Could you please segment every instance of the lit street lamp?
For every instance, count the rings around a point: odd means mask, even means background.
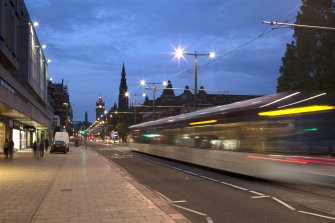
[[[38,21],[34,21],[33,24],[34,27],[38,27],[39,26],[39,22]]]
[[[144,92],[143,94],[135,94],[137,93],[132,94],[128,92],[126,92],[125,95],[127,97],[133,96],[134,98],[134,111],[135,115],[134,120],[134,124],[137,124],[137,96],[141,96],[145,97],[145,96]]]
[[[156,87],[157,84],[161,84],[166,87],[167,83],[166,81],[162,82],[146,82],[143,80],[140,81],[141,86],[152,85],[151,87],[147,87],[147,89],[149,89],[153,91],[153,120],[155,120],[156,119],[155,114],[155,95],[157,90],[158,90],[160,89]]]
[[[184,52],[184,49],[180,48],[176,48],[174,54],[177,59],[184,58],[184,55],[189,55],[194,56],[194,110],[197,110],[197,82],[198,64],[198,56],[208,56],[211,58],[215,58],[215,54],[214,52],[204,53],[197,53],[196,51],[193,53]]]

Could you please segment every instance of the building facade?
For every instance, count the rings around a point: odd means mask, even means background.
[[[72,122],[73,116],[72,109],[70,101],[68,89],[67,85],[65,85],[63,79],[61,83],[54,83],[49,80],[48,83],[48,99],[50,104],[54,110],[54,116],[59,117],[59,126],[54,125],[53,128],[54,132],[57,131],[66,131],[70,133],[72,132]]]
[[[12,138],[14,142],[14,149],[23,149],[32,146],[33,140],[49,137],[49,130],[52,124],[53,110],[49,104],[47,98],[47,75],[48,65],[44,55],[34,27],[26,7],[23,0],[1,0],[0,3],[0,147],[2,147],[6,138]]]
[[[156,119],[171,116],[177,115],[194,111],[194,95],[190,90],[189,86],[185,86],[183,93],[179,95],[175,95],[171,81],[168,81],[168,84],[159,97],[155,101],[155,115]],[[200,109],[216,106],[223,105],[250,99],[261,96],[255,95],[239,95],[217,94],[209,94],[205,91],[203,86],[201,86],[198,93],[197,98],[197,108]],[[142,108],[139,108],[139,113],[142,114],[143,121],[149,121],[153,120],[153,101],[146,97],[144,102]]]

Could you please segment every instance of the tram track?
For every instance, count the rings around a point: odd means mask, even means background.
[[[189,168],[183,169],[179,164],[175,166],[171,165],[168,165],[164,162],[171,162],[166,160],[161,162],[157,161],[158,157],[152,157],[152,161],[146,155],[144,159],[139,155],[132,153],[132,158],[140,158],[147,161],[157,164],[191,175],[195,177],[200,177],[204,180],[222,184],[226,186],[231,187],[235,189],[239,189],[243,191],[249,192],[254,195],[251,198],[257,202],[256,200],[266,200],[273,201],[277,206],[281,206],[287,208],[288,213],[292,211],[298,214],[308,215],[325,219],[335,220],[334,216],[331,211],[327,212],[321,208],[312,208],[307,205],[302,205],[298,202],[299,203],[291,202],[293,201],[289,195],[285,195],[285,191],[289,191],[289,194],[293,194],[298,193],[299,199],[302,197],[308,197],[308,188],[301,188],[301,190],[293,185],[283,185],[279,183],[258,181],[255,179],[251,180],[247,178],[248,179],[236,179],[232,181],[229,181],[230,178],[235,178],[232,176],[227,176],[228,181],[218,178],[213,177],[211,174],[207,176],[201,172],[194,172],[191,167],[191,171]],[[124,154],[129,154],[129,150],[118,146],[112,151],[119,153],[119,157],[129,157],[129,155],[124,156]],[[322,200],[323,198],[332,199],[331,195],[324,194],[321,192],[317,192],[309,194],[314,197],[318,197]],[[113,160],[122,163],[121,159],[114,159],[110,157]],[[220,175],[220,173],[216,173],[213,175]],[[239,184],[240,181],[245,183]],[[264,188],[269,188],[263,191]],[[210,170],[206,169],[205,172]],[[156,181],[155,184],[158,185]]]

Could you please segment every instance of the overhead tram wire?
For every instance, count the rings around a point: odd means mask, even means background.
[[[201,68],[205,67],[214,62],[220,59],[221,59],[226,56],[233,53],[243,47],[261,38],[271,32],[278,29],[283,28],[288,28],[283,25],[278,25],[277,27],[273,28],[272,29],[265,32],[264,32],[258,36],[253,39],[252,39],[237,47],[227,52],[221,56],[217,58],[213,59],[215,60],[210,61],[207,63],[200,66],[198,67]],[[289,21],[296,18],[296,16],[288,20],[286,21]]]
[[[219,57],[212,60],[207,63],[203,64],[204,65],[199,66],[199,70],[200,69],[207,66],[212,63],[225,57],[233,53],[243,47],[250,44],[255,41],[261,38],[271,32],[280,28],[284,28],[284,26],[280,25],[278,25],[278,26],[262,33],[256,37],[250,40],[235,48],[227,52]],[[173,81],[175,82],[181,79],[190,74],[192,73],[189,73],[193,71],[193,68],[190,68],[178,74],[180,75],[182,75]]]
[[[282,25],[279,25],[269,30],[268,26],[261,34],[254,38],[231,50],[227,52],[221,56],[212,60],[207,63],[203,64],[204,65],[199,66],[199,69],[203,68],[214,62],[227,56],[233,53],[243,47],[261,38],[271,32],[278,29],[283,28],[288,28]],[[192,74],[193,70],[193,67],[191,67],[174,75],[175,76],[181,75],[172,81],[175,82],[176,82],[185,77],[188,75]],[[305,0],[290,10],[282,16],[281,17],[281,18],[286,16],[290,14],[302,5],[308,1],[309,0]],[[298,16],[295,16],[291,18],[287,20],[285,21],[288,22],[296,18]]]
[[[214,62],[223,58],[233,53],[243,47],[250,44],[251,43],[259,39],[269,33],[273,31],[282,27],[280,24],[278,27],[272,28],[272,29],[262,33],[256,37],[250,40],[235,48],[227,52],[219,57],[212,60],[207,63],[203,64],[204,65],[199,66],[199,69],[203,68]],[[173,81],[175,82],[185,77],[190,74],[193,70],[193,68],[190,68],[186,70],[180,73],[179,72],[180,77]]]

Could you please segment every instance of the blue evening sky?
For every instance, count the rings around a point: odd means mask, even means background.
[[[127,83],[131,93],[147,93],[152,100],[151,92],[143,89],[139,86],[139,80],[144,79],[149,82],[172,81],[173,87],[182,89],[186,84],[193,88],[194,84],[193,57],[189,56],[179,61],[173,58],[173,48],[182,47],[189,52],[205,53],[214,50],[218,58],[214,61],[204,56],[199,58],[198,87],[202,85],[209,89],[227,89],[229,94],[270,94],[276,92],[276,85],[279,74],[278,70],[288,42],[292,41],[292,29],[282,28],[273,31],[231,53],[232,50],[257,37],[265,31],[269,31],[272,27],[262,24],[262,20],[278,20],[283,21],[295,18],[300,0],[284,0],[280,1],[268,0],[115,0],[24,0],[33,21],[38,21],[41,25],[36,28],[40,42],[47,45],[45,56],[53,61],[49,66],[49,77],[52,77],[54,82],[60,82],[63,78],[69,89],[70,99],[74,113],[74,120],[83,120],[85,111],[88,111],[90,122],[95,119],[95,103],[99,94],[104,98],[108,111],[118,99],[122,63],[125,63]],[[175,90],[176,95],[182,94],[182,90]]]

